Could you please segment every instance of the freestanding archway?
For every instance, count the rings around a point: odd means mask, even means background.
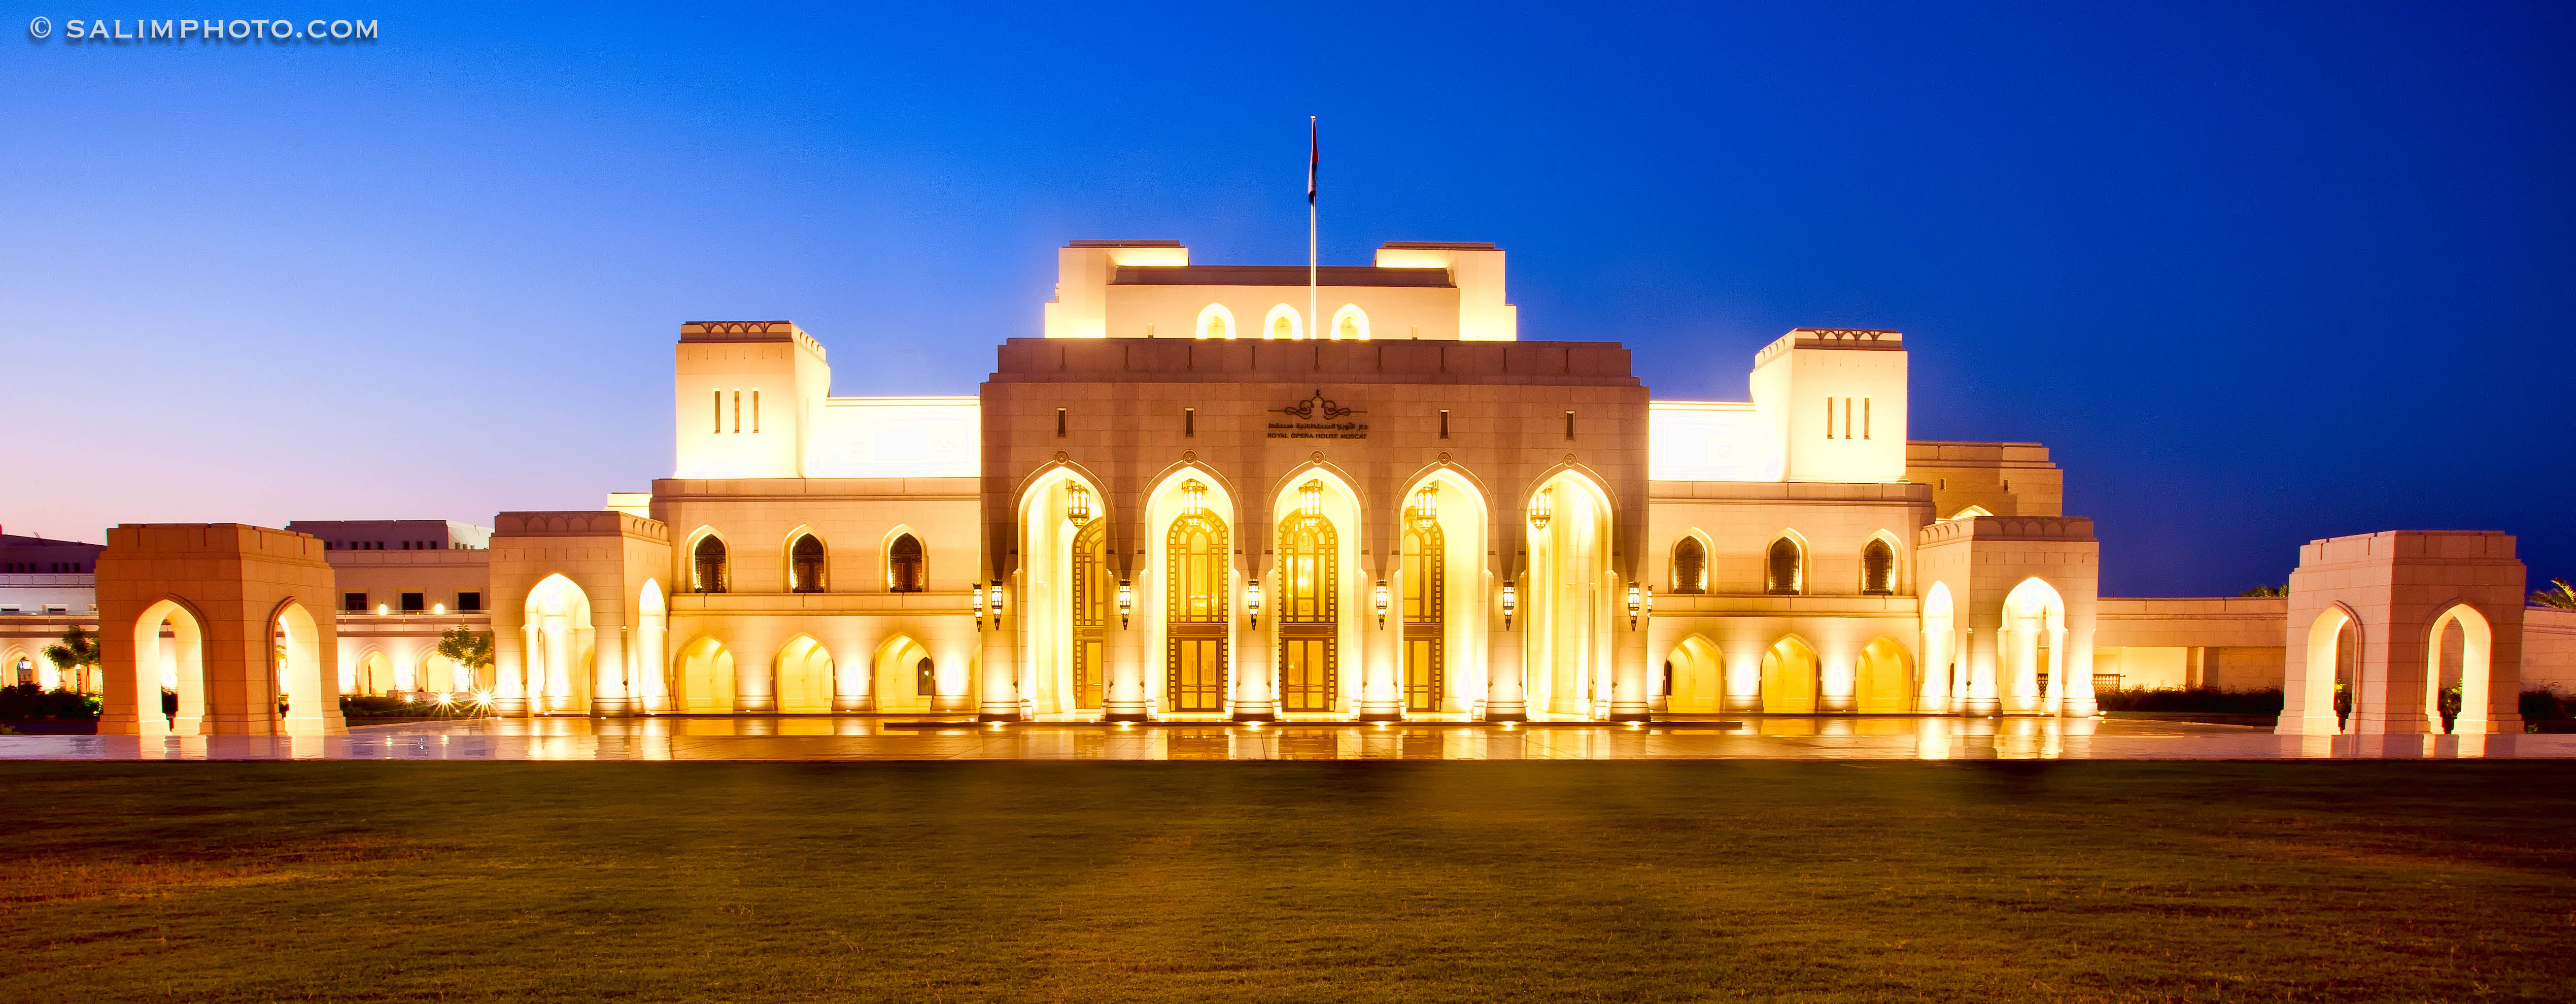
[[[2511,535],[2481,531],[2391,531],[2313,541],[2304,546],[2288,586],[2285,706],[2275,730],[2287,734],[2417,735],[2444,732],[2445,691],[2457,686],[2457,712],[2447,730],[2464,737],[2520,731],[2519,699],[2524,572]],[[2458,652],[2446,666],[2445,638],[2456,632]]]
[[[531,711],[558,712],[584,710],[596,641],[589,597],[582,588],[560,573],[541,579],[529,592],[525,605],[526,669],[524,681],[504,676],[504,697],[509,697],[510,684],[521,685]]]
[[[336,621],[310,615],[304,599],[336,596],[336,580],[318,539],[300,533],[236,524],[127,524],[111,529],[96,568],[103,663],[108,682],[100,733],[158,736],[172,733],[316,735],[346,731],[338,706]],[[174,717],[161,713],[161,692],[166,680],[178,705]]]
[[[2002,683],[2002,710],[2009,714],[2055,714],[2064,709],[2066,630],[2066,603],[2057,589],[2038,577],[2027,578],[2004,597],[2000,630],[2003,660]]]

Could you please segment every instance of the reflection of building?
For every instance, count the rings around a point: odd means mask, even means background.
[[[976,396],[832,398],[825,347],[789,321],[685,323],[675,350],[675,474],[590,512],[501,512],[489,533],[448,523],[292,524],[320,539],[338,582],[338,674],[342,689],[489,688],[506,712],[615,714],[972,710],[988,718],[1603,719],[1727,712],[2089,714],[2096,685],[2278,685],[2285,642],[2283,599],[2103,600],[2091,521],[2062,513],[2063,475],[2039,444],[1911,441],[1906,338],[1891,330],[1796,329],[1755,354],[1749,402],[1656,401],[1617,343],[1521,341],[1500,250],[1481,244],[1388,244],[1371,267],[1297,268],[1199,266],[1174,242],[1076,242],[1064,248],[1043,336],[1007,339]],[[439,627],[489,625],[498,664],[471,681],[424,660]]]

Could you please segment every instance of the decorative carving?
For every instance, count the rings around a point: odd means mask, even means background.
[[[1366,411],[1344,407],[1322,395],[1318,388],[1310,398],[1279,409],[1274,409],[1274,413],[1290,415],[1303,419],[1313,419],[1319,416],[1325,419],[1337,419],[1356,414],[1366,414]]]

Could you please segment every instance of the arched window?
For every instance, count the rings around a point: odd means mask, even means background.
[[[1706,556],[1704,547],[1696,537],[1685,536],[1675,545],[1672,563],[1672,591],[1678,594],[1703,594],[1706,588]]]
[[[925,697],[935,697],[937,693],[935,664],[931,658],[924,657],[919,659],[915,667],[916,683],[916,696]],[[907,536],[906,540],[912,539]]]
[[[1862,592],[1872,595],[1888,595],[1894,593],[1895,575],[1895,556],[1893,548],[1882,539],[1872,539],[1864,548],[1862,555],[1863,578]]]
[[[898,537],[888,549],[888,589],[892,592],[925,592],[927,587],[926,560],[923,547],[916,537],[907,533]]]
[[[791,546],[789,584],[791,592],[806,593],[823,593],[827,589],[825,548],[813,534],[802,534]]]
[[[1767,591],[1776,594],[1797,594],[1802,591],[1803,575],[1801,550],[1795,541],[1783,536],[1770,546],[1767,557]]]
[[[711,535],[702,539],[693,550],[693,571],[690,591],[697,593],[723,593],[728,591],[727,549],[719,538]]]

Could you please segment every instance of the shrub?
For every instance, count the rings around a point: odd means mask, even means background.
[[[103,700],[96,695],[77,693],[61,689],[47,691],[31,683],[0,688],[0,721],[13,722],[42,721],[84,722],[97,720],[103,707]]]
[[[407,703],[399,696],[368,696],[351,695],[340,698],[343,717],[378,718],[435,718],[476,717],[480,713],[466,705],[456,704],[441,705],[432,700],[417,699]]]
[[[2277,714],[2283,709],[2284,697],[2280,689],[2232,691],[2209,687],[2187,688],[2128,689],[2100,692],[2096,703],[2105,711],[2209,713],[2253,715]]]
[[[2522,691],[2519,699],[2519,712],[2526,721],[2562,721],[2576,718],[2576,697],[2565,697],[2560,695],[2551,687],[2544,687]]]

